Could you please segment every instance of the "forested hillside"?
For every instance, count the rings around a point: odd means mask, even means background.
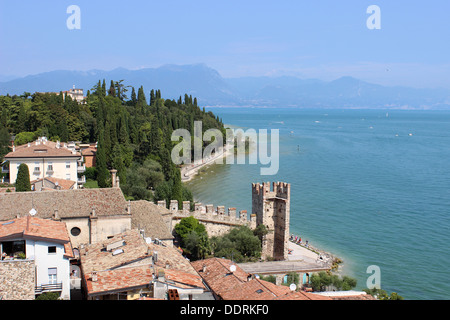
[[[111,185],[109,170],[113,168],[118,170],[122,190],[127,198],[155,200],[165,199],[188,200],[192,201],[192,195],[181,183],[180,172],[171,160],[171,151],[175,143],[171,141],[171,135],[174,129],[184,128],[193,133],[194,121],[202,121],[203,132],[211,128],[224,129],[222,121],[211,112],[206,112],[197,105],[197,99],[187,94],[177,100],[163,99],[160,90],[151,90],[148,101],[142,86],[137,89],[126,85],[122,81],[112,81],[107,85],[105,80],[98,82],[92,89],[87,91],[86,104],[79,103],[62,93],[25,93],[19,96],[0,96],[0,160],[9,150],[8,145],[11,136],[15,136],[15,144],[20,145],[34,140],[40,136],[45,136],[54,141],[63,141],[98,142],[97,164],[95,169],[88,169],[86,173],[87,178],[97,181],[99,187],[107,187]]]

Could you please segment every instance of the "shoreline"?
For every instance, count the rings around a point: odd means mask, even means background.
[[[187,165],[183,165],[181,169],[180,168],[181,178],[182,182],[187,182],[191,180],[196,175],[197,175],[200,169],[209,165],[216,163],[217,160],[225,158],[231,153],[229,152],[234,152],[234,145],[229,146],[225,145],[220,151],[218,154],[211,158],[205,160],[205,162],[202,158],[201,163],[199,163],[195,164],[195,163]]]

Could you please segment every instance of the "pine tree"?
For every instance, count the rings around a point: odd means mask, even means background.
[[[23,163],[19,166],[17,177],[15,184],[15,190],[16,192],[20,192],[31,191],[31,188],[29,170],[28,165],[27,165]]]

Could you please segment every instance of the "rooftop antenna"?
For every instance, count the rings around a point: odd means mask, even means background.
[[[32,208],[29,212],[30,215],[33,216],[38,212],[36,211],[38,210],[34,209],[34,205],[33,196],[32,199]]]

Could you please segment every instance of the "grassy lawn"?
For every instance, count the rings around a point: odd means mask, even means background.
[[[84,185],[84,188],[100,188],[98,187],[98,183],[97,181],[88,179]]]

